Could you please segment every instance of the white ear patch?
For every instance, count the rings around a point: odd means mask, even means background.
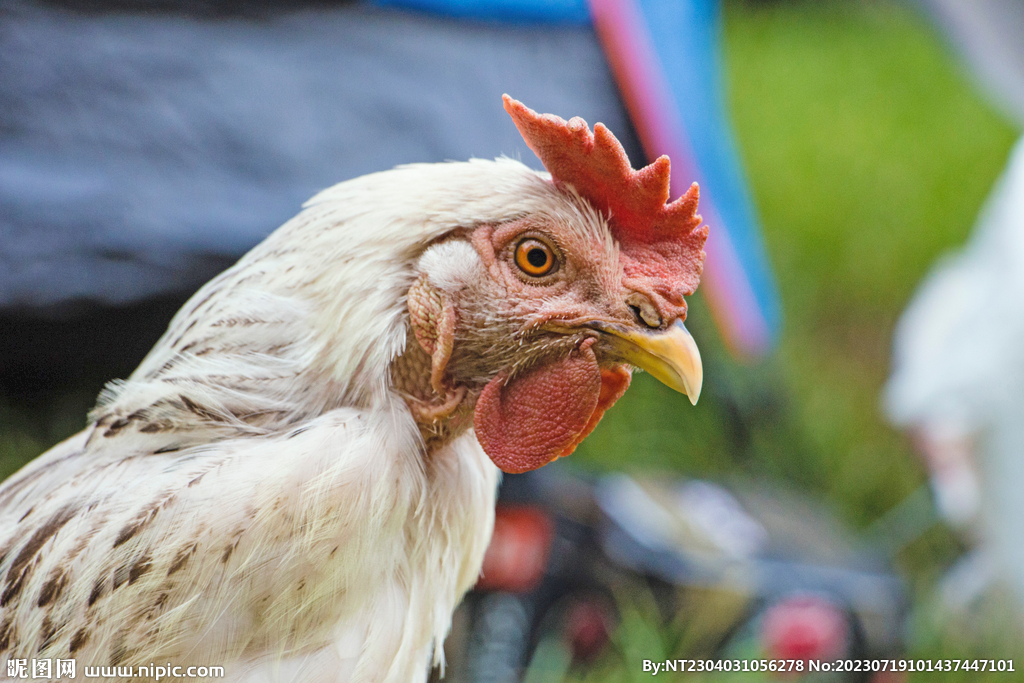
[[[457,239],[452,239],[432,246],[423,253],[417,265],[417,270],[428,277],[430,284],[443,291],[452,294],[487,277],[486,271],[476,250],[467,242]]]

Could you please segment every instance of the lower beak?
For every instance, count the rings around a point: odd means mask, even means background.
[[[601,331],[605,333],[605,339],[615,348],[622,360],[644,370],[669,387],[687,395],[692,404],[696,404],[701,391],[703,376],[701,357],[697,345],[681,321],[677,321],[665,330],[640,331],[610,326],[602,326]]]

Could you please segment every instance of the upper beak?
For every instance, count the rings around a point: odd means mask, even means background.
[[[703,373],[700,353],[694,340],[681,321],[678,320],[665,330],[642,331],[610,325],[601,325],[599,329],[605,333],[605,339],[613,346],[624,361],[646,371],[668,386],[687,395],[692,404],[696,404],[702,388]]]

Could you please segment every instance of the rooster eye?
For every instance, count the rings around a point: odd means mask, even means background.
[[[547,275],[553,271],[556,264],[556,259],[550,247],[537,239],[529,238],[520,241],[515,250],[515,261],[520,270],[533,277],[539,277]]]

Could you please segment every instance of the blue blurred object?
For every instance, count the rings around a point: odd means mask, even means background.
[[[782,322],[777,289],[762,238],[760,226],[735,145],[724,99],[721,60],[721,3],[717,0],[640,0],[639,5],[645,16],[655,49],[663,64],[672,95],[680,111],[703,183],[702,187],[714,200],[718,214],[730,236],[743,270],[751,285],[759,309],[765,320],[773,344]]]
[[[720,38],[720,7],[717,0],[590,0],[595,25],[649,160],[664,154],[672,160],[671,175],[673,192],[678,194],[695,179],[701,186],[700,212],[712,229],[705,248],[707,256],[701,290],[729,348],[742,357],[756,357],[773,349],[781,320],[778,298],[755,216],[732,141],[720,87],[721,77],[718,58]]]
[[[461,18],[497,21],[520,21],[565,24],[587,24],[591,21],[585,0],[372,0],[371,4],[383,7],[403,8],[436,13]]]

